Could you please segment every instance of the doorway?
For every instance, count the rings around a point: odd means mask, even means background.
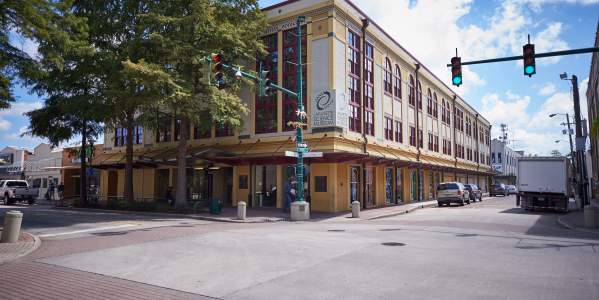
[[[253,170],[254,176],[254,195],[253,200],[252,207],[276,207],[276,192],[277,188],[276,175],[276,165],[256,165]]]
[[[360,199],[360,182],[361,184],[360,177],[360,167],[356,166],[351,166],[350,168],[349,189],[350,189],[349,206],[351,209],[351,203],[355,201],[361,202]]]
[[[117,195],[118,181],[118,172],[115,170],[109,170],[108,173],[108,185],[107,196],[110,197],[116,197]]]

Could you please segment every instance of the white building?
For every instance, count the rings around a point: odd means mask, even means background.
[[[493,169],[497,174],[493,177],[495,181],[507,184],[515,184],[517,173],[517,159],[525,154],[523,151],[515,151],[505,144],[506,143],[498,139],[493,139],[491,142],[491,164]]]
[[[33,154],[29,156],[29,160],[25,161],[24,172],[25,177],[34,188],[39,188],[39,193],[38,198],[44,198],[47,190],[52,181],[56,187],[58,183],[61,175],[60,172],[62,164],[62,149],[54,149],[48,144],[42,143],[35,147]]]
[[[22,179],[24,175],[24,163],[32,153],[28,149],[19,148],[11,146],[8,146],[0,151],[0,180],[5,179]]]

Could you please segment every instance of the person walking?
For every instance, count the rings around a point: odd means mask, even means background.
[[[290,208],[291,202],[294,202],[296,197],[296,193],[295,186],[296,183],[295,176],[290,176],[284,187],[285,195],[285,199],[284,212],[286,213],[290,212]]]

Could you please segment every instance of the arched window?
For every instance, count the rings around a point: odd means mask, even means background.
[[[433,94],[433,111],[432,115],[436,118],[438,117],[438,101],[437,96],[435,91]]]
[[[451,109],[449,101],[447,101],[446,104],[446,122],[449,126],[451,123]]]
[[[401,78],[401,73],[400,69],[398,65],[395,66],[394,83],[394,96],[399,99],[401,99],[401,83],[402,85]]]
[[[429,87],[427,90],[427,113],[430,115],[432,115],[432,105],[433,107],[432,98],[432,93]]]
[[[415,98],[414,83],[414,79],[412,75],[410,73],[409,77],[408,96],[410,105],[415,106]]]
[[[418,107],[421,111],[422,107],[422,88],[421,83],[419,80],[417,83],[417,95]]]
[[[446,111],[445,100],[446,99],[442,98],[442,122],[446,122]]]
[[[390,94],[391,96],[392,92],[392,66],[390,61],[389,58],[385,58],[384,81],[384,92]]]

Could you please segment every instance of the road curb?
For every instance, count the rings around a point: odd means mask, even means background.
[[[427,208],[437,206],[437,204],[435,203],[428,203],[430,204],[426,204],[420,205],[403,210],[391,213],[376,216],[366,219],[367,220],[373,220],[391,217],[409,213],[419,209]]]
[[[595,231],[584,228],[577,227],[572,225],[568,224],[568,222],[564,221],[561,216],[558,216],[557,220],[556,222],[561,226],[567,229],[586,233],[595,234],[599,234],[599,231]]]
[[[12,262],[28,255],[38,249],[41,245],[41,239],[37,236],[33,234],[26,232],[22,231],[21,234],[30,236],[33,241],[33,245],[25,251],[8,259],[4,260],[0,260],[0,265]]]

